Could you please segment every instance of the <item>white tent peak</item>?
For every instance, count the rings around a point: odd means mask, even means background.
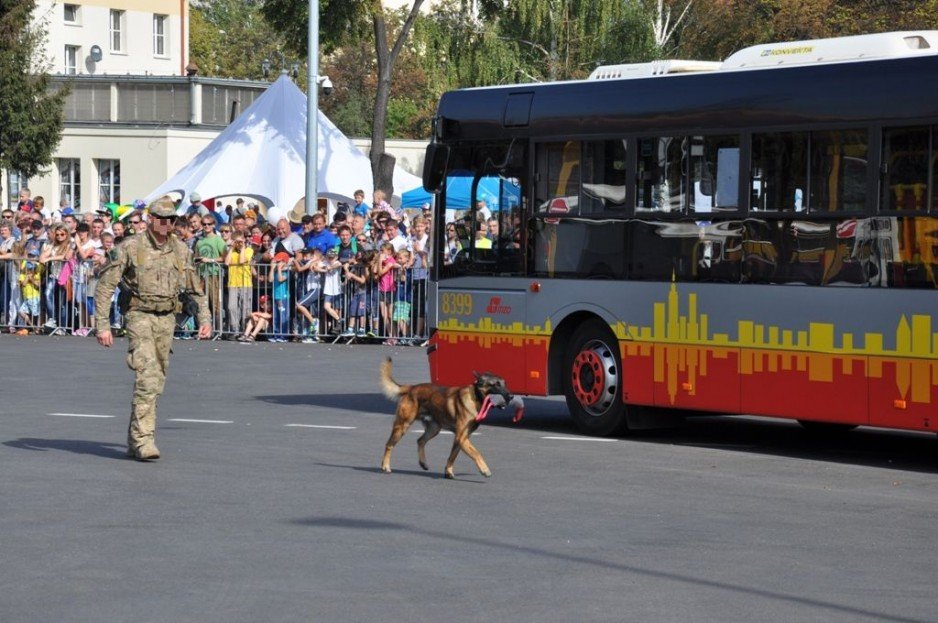
[[[185,166],[145,198],[147,202],[172,192],[180,193],[185,200],[195,190],[204,198],[240,195],[255,197],[268,205],[290,210],[305,194],[305,172],[307,105],[306,96],[286,75],[282,75],[235,120]],[[318,196],[351,203],[355,189],[363,189],[369,198],[373,189],[370,161],[322,112],[318,110]],[[421,185],[419,178],[395,166],[393,179],[395,196]]]

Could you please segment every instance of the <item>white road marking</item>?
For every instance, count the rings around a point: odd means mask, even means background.
[[[410,433],[423,434],[425,429],[424,430],[418,429],[413,429],[413,428],[409,430]],[[443,430],[438,434],[443,435],[454,435],[453,431]],[[479,436],[482,434],[478,432],[474,432],[472,436]]]
[[[177,422],[196,423],[226,424],[230,424],[234,421],[226,420],[220,420],[198,419],[172,418],[167,421]]]
[[[344,426],[322,425],[300,424],[286,424],[285,427],[294,427],[311,428],[324,429],[347,430],[353,430],[357,428],[353,426]]]
[[[586,437],[575,437],[553,436],[542,436],[541,439],[550,440],[575,441],[586,441],[609,442],[615,442],[619,440],[615,439],[604,438]]]
[[[52,416],[71,417],[94,418],[114,418],[117,416],[111,415],[85,414],[69,413],[49,413],[48,415]]]

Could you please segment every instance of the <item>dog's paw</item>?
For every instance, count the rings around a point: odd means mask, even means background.
[[[492,476],[492,472],[489,470],[485,470],[480,472],[484,477],[488,478]]]
[[[430,470],[429,469],[428,465],[424,462],[423,461],[419,461],[419,464],[422,469],[426,471]]]
[[[391,473],[392,470],[391,470],[389,466],[383,466],[382,465],[381,470],[383,473]]]
[[[444,473],[444,477],[447,479],[455,479],[453,472],[449,471]]]

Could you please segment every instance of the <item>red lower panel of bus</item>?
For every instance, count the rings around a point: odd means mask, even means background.
[[[491,372],[503,377],[512,392],[531,395],[547,395],[547,358],[549,341],[545,338],[524,338],[512,335],[437,333],[431,338],[432,350],[429,357],[431,377],[434,383],[446,385],[462,385],[474,382],[470,371]]]
[[[884,427],[934,431],[938,430],[938,362],[925,360],[891,359],[870,357],[870,383],[869,388],[870,424]]]
[[[869,423],[866,357],[838,357],[820,354],[797,354],[788,352],[748,350],[744,353],[750,364],[741,368],[741,413],[777,416],[818,421],[859,424]]]
[[[623,370],[623,400],[631,404],[665,406],[728,413],[749,414],[928,431],[938,430],[938,362],[769,350],[700,347],[621,342]],[[506,335],[437,333],[431,341],[436,348],[429,357],[433,382],[449,385],[472,383],[471,370],[493,372],[504,377],[514,393],[546,396],[548,339]]]

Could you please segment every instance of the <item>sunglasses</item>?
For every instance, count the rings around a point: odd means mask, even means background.
[[[133,225],[139,224],[143,221],[139,220],[130,220],[129,223]]]
[[[204,226],[214,226],[214,221],[206,221],[201,223]]]

